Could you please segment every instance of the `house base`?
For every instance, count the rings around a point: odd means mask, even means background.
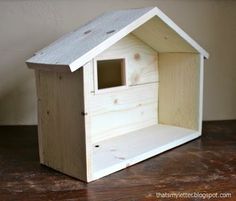
[[[120,170],[161,153],[199,137],[201,133],[195,130],[166,125],[161,124],[157,124],[149,127],[132,132],[96,143],[93,147],[93,169],[92,180],[95,180]]]

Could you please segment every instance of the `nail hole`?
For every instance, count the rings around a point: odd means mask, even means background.
[[[48,116],[50,112],[48,111],[50,110],[47,110],[47,114]]]
[[[107,31],[106,34],[110,34],[116,31],[114,30],[109,30],[111,31]]]
[[[95,145],[96,148],[101,147],[99,145]]]
[[[91,30],[88,30],[83,33],[86,34],[87,34],[91,32]]]
[[[61,74],[59,77],[60,81],[62,78]]]

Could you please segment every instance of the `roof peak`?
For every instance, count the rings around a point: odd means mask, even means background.
[[[137,8],[106,12],[99,16],[95,19],[83,25],[78,29],[62,37],[47,47],[36,53],[36,55],[26,61],[29,64],[33,63],[51,65],[65,65],[70,67],[71,71],[74,71],[81,67],[97,55],[114,44],[125,36],[134,31],[135,31],[136,36],[141,37],[146,42],[151,44],[150,39],[146,39],[139,27],[145,25],[143,30],[152,28],[151,26],[156,26],[157,23],[162,23],[163,28],[167,33],[172,34],[174,33],[177,41],[178,42],[182,41],[183,50],[192,51],[198,52],[208,59],[208,53],[189,36],[157,7],[146,7],[144,8]],[[149,27],[144,24],[156,16],[161,20],[152,23]],[[159,29],[152,29],[158,31],[158,30]]]

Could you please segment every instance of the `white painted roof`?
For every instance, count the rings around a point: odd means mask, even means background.
[[[106,13],[76,30],[64,36],[45,48],[36,53],[33,57],[26,61],[28,63],[53,65],[51,66],[55,69],[55,65],[61,65],[70,67],[71,71],[74,71],[81,67],[96,56],[131,32],[135,35],[158,51],[161,52],[198,52],[207,58],[210,57],[208,53],[179,27],[157,7],[150,7],[148,8],[134,9],[115,11]],[[156,38],[159,39],[159,43],[155,43]]]

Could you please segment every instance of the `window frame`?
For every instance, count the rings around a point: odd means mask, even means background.
[[[128,88],[127,77],[127,59],[124,57],[113,57],[111,58],[94,58],[93,61],[93,66],[94,84],[94,89],[95,94],[106,93],[110,92],[114,92],[126,89]],[[107,88],[99,89],[98,86],[98,69],[97,62],[100,61],[105,61],[108,60],[123,60],[121,68],[122,68],[122,70],[124,78],[124,82],[125,83],[120,86],[111,87]]]

